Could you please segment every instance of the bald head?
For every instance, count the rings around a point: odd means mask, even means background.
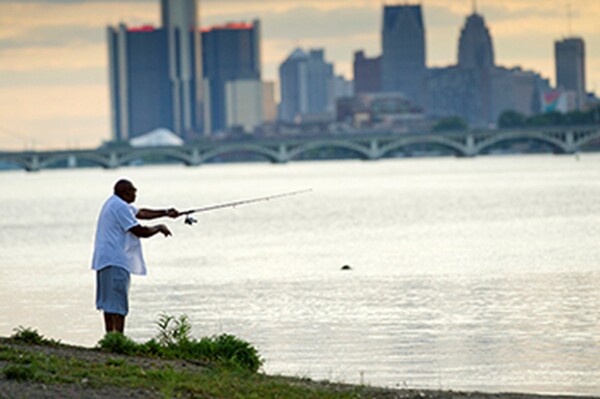
[[[131,203],[135,201],[137,189],[135,187],[132,182],[126,179],[119,179],[114,186],[114,194],[122,199],[127,203]]]

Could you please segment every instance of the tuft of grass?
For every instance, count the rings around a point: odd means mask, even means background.
[[[21,382],[35,379],[35,373],[34,369],[32,365],[16,364],[14,365],[10,365],[3,368],[2,371],[6,379],[11,380],[15,380]]]
[[[22,326],[17,327],[19,328],[14,329],[15,333],[9,338],[14,342],[36,345],[44,345],[55,346],[60,345],[60,341],[55,340],[46,338],[40,334],[39,334],[37,330],[30,328],[26,328]]]

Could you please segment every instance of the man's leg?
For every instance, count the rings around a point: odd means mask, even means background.
[[[124,333],[125,319],[128,309],[128,296],[130,281],[130,276],[128,272],[121,268],[108,266],[97,273],[97,290],[96,305],[98,310],[104,310],[104,320],[106,333],[113,332],[119,332]],[[105,311],[109,308],[109,312]]]
[[[117,314],[111,313],[106,313],[105,311],[104,316],[106,333],[117,332],[124,333],[125,320],[125,316]]]
[[[125,316],[123,315],[117,315],[119,314],[115,315],[115,319],[114,323],[115,330],[123,334],[124,333],[125,321]]]
[[[104,316],[105,328],[106,333],[112,332],[114,331],[113,318],[113,314],[108,313],[104,312]]]

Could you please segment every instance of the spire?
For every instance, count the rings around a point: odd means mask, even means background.
[[[568,2],[567,5],[567,17],[568,33],[568,37],[572,37],[572,17],[571,2]]]
[[[472,0],[472,4],[473,14],[476,14],[477,12],[477,0]]]

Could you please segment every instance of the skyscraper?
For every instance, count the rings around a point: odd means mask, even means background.
[[[203,117],[202,78],[202,60],[201,43],[199,31],[197,0],[161,0],[162,26],[168,31],[169,43],[169,78],[173,86],[173,104],[176,111],[175,132],[188,132],[201,125]]]
[[[422,14],[421,5],[396,5],[394,6],[384,6],[382,41],[382,90],[388,92],[401,92],[412,102],[416,105],[422,106],[425,98],[427,67],[426,69],[425,31]]]
[[[177,117],[171,101],[173,89],[168,79],[169,73],[168,39],[166,30],[146,26],[139,28],[128,28],[123,24],[116,28],[109,28],[108,32],[109,42],[113,138],[117,140],[126,140],[145,133],[159,127],[164,127],[175,131],[175,121]]]
[[[290,55],[281,65],[279,69],[281,92],[279,119],[288,122],[297,122],[299,118],[328,116],[333,117],[333,90],[334,80],[333,65],[325,61],[323,49],[311,49],[308,54],[298,47]]]
[[[249,80],[260,81],[261,75],[260,52],[260,25],[258,20],[251,23],[231,23],[202,29],[202,44],[204,64],[204,77],[208,82],[209,89],[205,99],[208,100],[208,107],[210,115],[210,130],[214,132],[223,131],[227,128],[227,92],[226,87],[228,82],[240,80]],[[262,101],[260,98],[248,99],[248,101]]]
[[[582,109],[586,103],[585,61],[585,46],[584,41],[580,38],[568,38],[555,42],[556,83],[558,88],[565,90],[574,92],[576,100],[576,105],[577,109]]]
[[[468,17],[465,24],[461,31],[459,42],[458,55],[458,66],[464,69],[490,69],[495,66],[493,46],[491,36],[482,16],[475,12]]]
[[[469,119],[473,125],[484,126],[493,123],[492,110],[491,85],[492,73],[495,67],[495,63],[492,39],[483,17],[474,10],[472,14],[468,16],[460,34],[458,50],[458,68],[466,78],[467,85],[471,85],[471,98],[466,101]]]
[[[108,27],[109,66],[111,107],[113,138],[119,140],[127,140],[160,127],[168,128],[187,140],[191,138],[192,131],[202,131],[203,125],[202,85],[201,76],[202,67],[199,35],[197,27],[197,15],[196,0],[161,0],[163,26],[159,28],[148,26],[137,28],[129,28],[123,24],[116,27]]]

